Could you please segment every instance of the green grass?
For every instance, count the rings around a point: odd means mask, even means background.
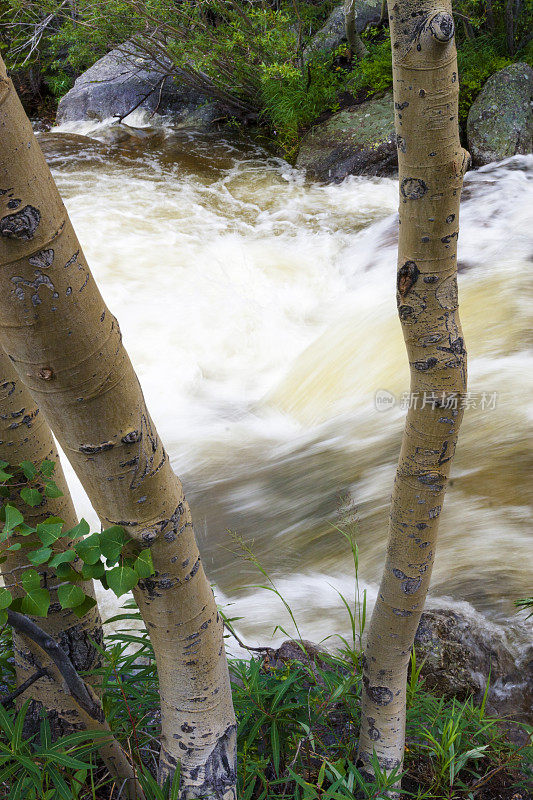
[[[340,654],[282,662],[273,650],[250,659],[230,659],[234,701],[238,722],[239,772],[239,800],[374,798],[381,798],[397,778],[378,775],[373,784],[365,783],[355,765],[361,684],[360,654],[355,626],[355,649],[347,639]],[[496,720],[486,716],[485,703],[447,701],[426,691],[420,679],[420,665],[413,659],[408,691],[407,739],[402,795],[418,798],[474,798],[478,788],[495,785],[520,790],[532,777],[532,747],[519,747],[508,740]],[[51,745],[44,721],[40,743],[29,742],[21,736],[24,708],[17,714],[12,708],[0,713],[0,796],[10,800],[98,800],[111,797],[112,783],[97,760],[98,742],[92,734],[81,732]],[[101,675],[106,715],[116,736],[133,756],[148,799],[165,800],[174,796],[178,786],[159,788],[154,780],[159,746],[158,683],[151,644],[145,631],[126,630],[108,636]],[[1,634],[4,655],[0,660],[0,681],[6,694],[14,682],[8,629]],[[127,624],[139,614],[133,608],[113,619]],[[139,649],[132,655],[132,644]]]

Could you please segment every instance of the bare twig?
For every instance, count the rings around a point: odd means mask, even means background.
[[[41,668],[20,685],[17,689],[0,699],[0,703],[4,708],[8,708],[13,704],[14,700],[28,689],[32,685],[43,676],[48,674],[46,669],[41,667]]]

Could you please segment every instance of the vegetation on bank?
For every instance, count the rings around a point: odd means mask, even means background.
[[[34,83],[42,80],[43,89],[60,98],[72,85],[75,77],[114,47],[133,37],[142,52],[164,63],[190,85],[218,102],[227,115],[242,123],[263,125],[289,158],[296,153],[301,136],[317,118],[390,87],[392,83],[390,40],[386,21],[363,32],[368,54],[358,61],[346,43],[329,52],[309,50],[310,43],[336,4],[333,0],[308,1],[296,0],[189,0],[180,4],[164,0],[80,0],[74,4],[53,0],[1,0],[0,7],[3,23],[1,44],[9,69],[32,75]],[[460,119],[464,126],[469,108],[487,78],[496,71],[518,59],[533,64],[532,4],[518,0],[458,0],[455,4],[460,82]]]
[[[241,800],[344,800],[364,798],[379,800],[402,777],[402,795],[407,797],[475,800],[508,797],[520,798],[533,776],[533,745],[512,743],[499,721],[486,715],[488,684],[482,702],[446,700],[427,691],[413,651],[407,690],[407,733],[404,772],[385,775],[375,762],[375,779],[369,782],[356,766],[362,680],[362,636],[366,622],[366,594],[358,588],[358,547],[350,536],[343,534],[350,545],[355,571],[353,602],[339,595],[349,618],[351,637],[333,637],[334,655],[302,640],[293,612],[247,544],[234,534],[238,554],[260,570],[262,581],[286,608],[298,638],[279,649],[245,647],[234,630],[235,619],[224,617],[228,636],[249,652],[247,659],[230,658],[234,707],[238,723],[238,795]],[[27,687],[17,702],[9,610],[39,618],[48,616],[52,592],[62,607],[83,616],[94,602],[78,588],[82,576],[93,576],[120,596],[153,572],[149,560],[130,558],[120,527],[87,536],[89,526],[82,520],[76,530],[65,531],[60,519],[52,518],[33,528],[25,523],[23,514],[11,504],[16,491],[19,507],[37,508],[45,496],[56,497],[59,490],[53,480],[53,463],[45,460],[39,467],[26,461],[17,468],[0,461],[1,520],[0,561],[4,562],[11,551],[23,551],[28,565],[20,568],[17,583],[0,591],[0,797],[12,800],[117,800],[119,788],[98,757],[106,730],[77,731],[54,741],[49,721],[43,713],[39,735],[28,736],[24,724],[31,705],[31,686]],[[152,644],[133,601],[128,601],[122,613],[107,621],[122,629],[108,636],[105,649],[94,643],[101,655],[101,667],[81,676],[101,688],[103,712],[113,734],[129,756],[148,800],[174,800],[178,797],[179,770],[171,787],[156,785],[160,727],[158,680]],[[60,580],[59,586],[43,585],[38,569],[47,564],[53,567]],[[533,729],[520,726],[529,736]]]
[[[235,709],[238,721],[238,796],[244,800],[347,800],[355,798],[381,798],[398,776],[379,776],[372,784],[364,781],[355,765],[361,689],[361,654],[355,641],[336,656],[310,651],[310,657],[294,643],[292,658],[284,659],[268,649],[250,659],[230,659]],[[405,797],[466,800],[500,798],[525,798],[533,776],[533,747],[512,744],[496,719],[487,716],[483,703],[446,701],[425,690],[419,667],[413,659],[408,691],[407,740],[401,795]],[[31,742],[22,733],[28,706],[27,700],[17,713],[12,704],[0,705],[0,795],[8,800],[101,800],[118,797],[117,788],[97,757],[102,735],[81,731],[52,743],[48,723],[43,716],[40,737]],[[178,783],[159,789],[154,778],[157,769],[159,721],[157,674],[149,638],[145,631],[126,630],[108,636],[100,674],[103,691],[103,705],[114,734],[131,756],[148,799],[161,800],[176,798]],[[14,689],[14,672],[9,630],[6,626],[1,632],[0,682],[3,696]],[[115,623],[140,619],[133,609],[114,618]]]

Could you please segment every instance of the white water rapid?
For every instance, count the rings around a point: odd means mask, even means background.
[[[307,182],[304,175],[250,143],[162,130],[149,138],[146,131],[115,137],[111,128],[84,125],[75,133],[58,130],[40,139],[102,293],[118,319],[153,416],[189,498],[207,571],[230,616],[244,617],[237,626],[250,643],[268,638],[277,623],[293,629],[278,599],[263,589],[241,588],[265,582],[249,564],[231,553],[230,529],[248,542],[291,606],[305,636],[316,639],[348,628],[348,618],[334,587],[353,596],[353,575],[347,543],[332,525],[355,530],[360,550],[360,580],[372,600],[383,562],[389,499],[403,425],[402,393],[408,390],[407,362],[395,304],[397,182],[393,179],[354,177],[328,187]],[[469,355],[470,397],[443,514],[429,604],[471,608],[524,634],[512,601],[531,593],[531,410],[533,363],[531,352],[533,225],[533,157],[518,157],[466,175],[459,252],[461,313]],[[94,525],[96,518],[76,479],[69,473],[78,510]],[[393,394],[396,402],[385,410],[376,409],[375,396],[380,389]],[[107,596],[100,598],[105,616],[116,610],[117,602]]]

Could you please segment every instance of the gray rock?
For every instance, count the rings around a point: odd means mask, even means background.
[[[490,675],[487,710],[496,715],[507,714],[521,721],[533,723],[533,647],[517,661],[506,641],[503,633],[496,628],[490,628],[476,617],[467,616],[448,609],[430,610],[423,613],[415,638],[415,645],[417,665],[423,664],[421,672],[425,687],[439,696],[465,701],[471,695],[478,704],[482,699]]]
[[[392,94],[389,92],[379,97],[374,97],[360,104],[336,113],[324,122],[316,125],[304,136],[296,163],[297,167],[306,169],[309,176],[315,179],[328,182],[337,182],[351,174],[384,176],[392,174],[397,167],[397,155]]]
[[[317,32],[304,52],[304,57],[306,61],[319,51],[329,53],[335,50],[346,40],[345,27],[344,6],[340,5],[334,8],[323,27]],[[381,2],[371,2],[367,3],[363,0],[355,0],[356,19],[355,24],[357,33],[362,33],[368,24],[379,22],[381,11]]]
[[[468,115],[467,124],[468,146],[475,166],[480,166],[518,154],[527,154],[533,151],[533,69],[525,63],[515,63],[495,73],[486,81],[481,92],[472,105]]]
[[[57,112],[57,123],[94,119],[100,120],[127,115],[132,109],[137,108],[170,115],[179,121],[206,102],[206,98],[194,90],[182,84],[167,74],[173,67],[165,61],[160,64],[153,62],[131,42],[127,42],[100,59],[76,80],[74,86],[60,101]]]
[[[210,131],[226,116],[217,102],[210,102],[186,113],[178,123],[173,125],[173,129],[193,129],[196,131]]]

